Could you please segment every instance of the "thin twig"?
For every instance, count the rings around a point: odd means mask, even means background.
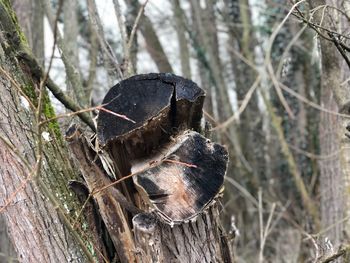
[[[280,78],[284,62],[284,60],[286,57],[291,48],[299,38],[303,32],[304,32],[307,27],[307,25],[304,25],[298,32],[289,42],[287,46],[284,50],[283,53],[280,58],[280,62],[277,68],[276,73],[278,79]]]
[[[99,16],[96,4],[97,3],[93,0],[89,0],[87,1],[88,5],[88,11],[92,26],[98,38],[100,45],[109,61],[110,65],[114,68],[117,74],[121,78],[123,78],[123,74],[121,70],[120,65],[117,61],[116,55],[114,53],[112,48],[106,39],[105,36],[103,29],[101,20]]]
[[[194,168],[198,168],[197,165],[187,163],[175,160],[169,159],[165,159],[164,162],[174,163],[175,164],[179,164],[187,167]]]
[[[338,112],[326,109],[319,105],[307,99],[303,96],[291,89],[282,83],[280,83],[280,85],[281,89],[282,89],[306,104],[310,106],[323,112],[337,116],[346,118],[350,118],[350,116],[349,114],[345,114],[339,113]]]
[[[259,217],[260,237],[260,243],[259,258],[259,262],[262,263],[264,260],[264,256],[263,256],[265,244],[266,244],[266,241],[271,229],[270,227],[271,225],[273,216],[275,211],[276,205],[276,203],[272,203],[272,204],[267,222],[264,228],[263,225],[263,215],[262,196],[262,191],[260,188],[258,194],[259,200]]]
[[[264,236],[263,225],[264,224],[263,219],[263,215],[262,198],[262,192],[261,188],[259,188],[258,195],[258,201],[259,205],[258,207],[259,225],[260,241],[259,258],[259,263],[262,263],[263,261],[263,240]]]
[[[55,51],[57,42],[58,24],[58,22],[59,16],[62,10],[64,0],[60,0],[58,4],[58,6],[56,14],[54,23],[53,38],[54,42],[53,43],[52,50],[49,62],[48,68],[42,79],[42,87],[44,87],[49,77],[49,75],[52,65]]]
[[[135,124],[136,122],[125,115],[117,113],[107,109],[102,106],[97,106],[99,107],[95,107],[98,109],[106,112],[118,117],[126,120],[131,122]]]
[[[149,169],[157,166],[158,164],[158,162],[154,162],[148,167],[136,172],[132,173],[121,178],[101,188],[95,190],[92,194],[94,195],[101,192],[110,187],[118,184],[125,180],[144,172]],[[183,162],[169,159],[165,159],[164,162],[176,163],[177,164],[183,165],[188,167],[197,168],[197,166],[196,165]]]
[[[141,18],[144,12],[144,10],[148,2],[148,0],[146,0],[141,6],[139,10],[136,18],[131,31],[128,42],[127,43],[125,55],[125,62],[127,65],[127,71],[128,75],[134,74],[133,73],[134,69],[132,68],[132,64],[130,61],[131,46],[132,46],[136,32],[138,26]]]
[[[148,0],[146,0],[144,4],[142,4],[135,20],[132,30],[130,34],[129,40],[127,45],[127,49],[130,50],[131,48],[132,43],[136,32],[136,30],[139,24],[140,19],[144,11],[145,7],[148,2]]]
[[[78,105],[60,89],[57,84],[56,84],[49,78],[47,82],[47,87],[58,100],[68,109],[74,112],[78,112],[77,114],[82,121],[86,124],[95,132],[96,128],[91,118],[86,112],[82,110],[80,106]]]
[[[321,25],[324,17],[322,13],[320,25],[312,22],[311,21],[312,19],[314,14],[317,10],[318,9],[328,7],[335,8],[334,6],[325,5],[319,6],[312,11],[311,14],[310,19],[306,19],[304,15],[299,9],[297,6],[295,9],[298,14],[294,13],[291,14],[308,25],[315,31],[318,35],[327,40],[332,41],[332,39],[326,35],[321,32],[321,30],[325,31],[326,33],[330,33],[330,34],[345,38],[346,39],[350,39],[350,37],[330,29],[325,27]],[[343,45],[348,49],[350,49],[350,47],[349,47],[344,44]]]
[[[81,107],[74,102],[71,98],[66,95],[64,91],[49,77],[46,82],[46,87],[51,91],[55,98],[59,101],[68,109],[74,112],[77,112],[81,110]],[[22,63],[25,63],[31,71],[32,76],[37,79],[42,79],[45,73],[41,66],[38,63],[34,56],[30,54],[24,50],[20,50],[19,53],[18,58],[21,59]],[[20,85],[16,81],[11,78],[10,74],[0,67],[0,71],[6,78],[10,80],[10,81],[20,93],[29,103],[34,112],[36,108],[31,100],[23,91]],[[96,131],[95,126],[90,116],[84,112],[81,113],[77,116],[94,131]]]
[[[93,195],[91,194],[93,193],[89,193],[89,194],[81,208],[76,217],[73,223],[72,224],[73,229],[77,228],[76,227],[76,225],[79,219],[82,214],[83,211],[87,205]]]
[[[234,121],[237,121],[242,113],[243,113],[252,97],[255,91],[259,85],[261,80],[261,76],[260,73],[252,85],[249,89],[244,98],[238,111],[234,114],[231,117],[221,124],[211,129],[212,130],[224,129]]]
[[[0,66],[0,71],[11,83],[17,90],[21,95],[22,96],[27,100],[32,110],[35,111],[35,107],[36,108],[29,97],[25,94],[19,84],[12,78],[8,72],[1,67]]]
[[[91,253],[84,242],[72,226],[70,221],[66,214],[61,206],[61,205],[53,195],[51,191],[47,188],[47,185],[40,179],[42,178],[38,178],[38,183],[40,187],[40,189],[44,191],[45,196],[49,199],[52,204],[56,209],[57,213],[59,214],[61,219],[63,220],[64,224],[68,229],[69,233],[71,233],[75,239],[79,244],[84,253],[90,262],[95,262],[95,261]]]
[[[83,109],[76,111],[68,113],[57,115],[56,116],[49,119],[48,119],[41,121],[40,125],[43,125],[49,122],[54,121],[58,119],[69,117],[82,114],[83,113],[93,111],[99,108],[101,105],[93,107]],[[104,103],[103,105],[105,105]]]
[[[277,94],[283,106],[291,118],[294,119],[295,117],[287,102],[284,97],[278,82],[275,75],[271,62],[271,54],[273,43],[279,32],[295,8],[302,3],[306,1],[307,0],[301,0],[294,4],[288,13],[282,21],[277,27],[271,35],[269,40],[268,45],[266,52],[265,61],[266,67],[276,91]]]
[[[286,159],[291,173],[294,178],[295,185],[301,196],[303,204],[310,214],[317,228],[320,224],[318,211],[316,206],[314,202],[311,198],[297,165],[295,159],[290,150],[287,143],[281,124],[281,119],[277,116],[271,103],[267,98],[266,91],[262,90],[262,97],[265,104],[270,117],[271,117],[272,125],[276,132],[281,146],[281,150]]]
[[[58,27],[57,28],[58,19],[62,9],[63,4],[63,0],[59,0],[58,6],[55,19],[54,34],[54,41],[52,49],[52,53],[50,59],[49,66],[47,71],[44,75],[43,79],[40,81],[39,96],[37,108],[35,115],[36,119],[37,137],[36,143],[37,145],[36,153],[36,157],[38,161],[38,165],[37,170],[33,177],[36,179],[38,178],[41,171],[42,159],[43,152],[42,133],[42,127],[40,124],[42,114],[43,100],[45,95],[45,85],[47,81],[52,64],[56,45],[56,38]]]
[[[328,263],[332,262],[337,259],[343,256],[347,251],[348,253],[350,249],[349,247],[345,248],[344,247],[340,247],[337,252],[334,253],[321,261],[320,263]]]
[[[259,204],[255,197],[251,195],[249,191],[244,187],[237,182],[237,181],[230,177],[226,176],[224,179],[238,189],[242,194],[244,196],[258,208],[259,206]]]
[[[56,41],[58,49],[60,53],[63,64],[64,64],[67,77],[72,86],[76,91],[80,91],[84,90],[83,87],[81,77],[79,71],[74,65],[74,64],[71,60],[71,58],[67,55],[68,53],[62,37],[59,30],[57,28],[56,33]],[[48,0],[41,0],[47,17],[51,27],[54,32],[55,24],[55,18],[54,18],[52,13],[53,13],[50,1]],[[78,98],[81,102],[84,101],[83,98],[78,97]],[[79,92],[76,94],[80,94]]]
[[[247,160],[239,147],[237,147],[237,146],[232,138],[229,134],[225,129],[219,131],[226,137],[228,141],[232,146],[235,151],[236,151],[238,159],[245,169],[250,173],[254,172],[253,171],[253,168],[252,168]],[[203,110],[204,115],[216,126],[220,125],[219,124],[219,123],[214,117],[210,115],[207,111]]]
[[[123,46],[123,52],[125,56],[127,52],[128,39],[126,31],[125,23],[125,19],[121,11],[119,0],[113,0],[114,8],[117,19],[121,37]]]
[[[342,46],[340,45],[340,41],[337,39],[336,38],[333,34],[328,33],[328,34],[332,40],[332,41],[336,47],[337,49],[344,59],[350,69],[350,61]]]
[[[8,140],[8,139],[4,137],[0,134],[0,140],[4,142],[4,143],[16,156],[20,158],[23,164],[28,168],[30,168],[30,164],[29,163],[23,156],[19,151],[16,146],[12,144],[12,142]]]
[[[332,153],[325,155],[320,155],[316,154],[306,151],[303,150],[290,144],[288,144],[289,148],[298,153],[302,154],[307,157],[311,159],[322,160],[327,160],[333,158],[339,158],[340,153],[344,150],[346,149],[350,149],[350,147],[343,147],[338,150],[332,152]]]
[[[14,199],[18,193],[26,187],[31,179],[36,176],[37,172],[38,172],[39,166],[41,162],[41,157],[39,160],[38,158],[32,170],[25,179],[26,180],[23,180],[20,186],[16,188],[16,190],[6,199],[5,203],[0,209],[0,214],[7,208]]]

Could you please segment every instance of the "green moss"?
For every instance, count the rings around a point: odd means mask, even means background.
[[[19,53],[26,54],[31,54],[26,37],[22,31],[19,24],[15,13],[12,8],[11,4],[9,0],[0,0],[0,16],[8,19],[3,19],[2,23],[4,24],[9,31],[11,37],[8,38],[9,45],[6,45],[6,52],[10,57],[14,56],[16,57]],[[20,74],[15,78],[22,79],[21,83],[25,83],[21,87],[22,90],[36,107],[38,103],[37,93],[36,93],[34,84],[35,80],[31,79],[30,74]],[[55,117],[55,113],[50,101],[47,93],[45,92],[43,100],[43,113],[45,117],[49,119]],[[57,139],[61,141],[62,137],[60,129],[57,121],[51,121],[48,125],[50,131]],[[15,72],[20,72],[27,71],[26,68],[32,65],[25,65],[23,68],[19,67]]]
[[[34,89],[33,85],[28,83],[28,84],[21,86],[22,91],[25,93],[25,94],[31,101],[36,107],[37,104],[37,97],[35,93],[35,89]]]
[[[26,96],[30,99],[34,106],[37,107],[38,103],[38,96],[35,91],[35,88],[33,84],[33,80],[29,78],[26,78],[25,75],[22,75],[22,82],[26,84],[21,86],[22,91],[24,92]],[[42,105],[42,114],[48,119],[54,118],[56,115],[48,94],[45,90],[44,93]],[[50,121],[47,125],[51,134],[56,136],[55,137],[61,142],[62,142],[62,136],[60,128],[58,123],[57,120],[52,120],[54,121]],[[20,72],[22,71],[17,71]]]
[[[53,118],[56,116],[55,113],[54,109],[51,104],[51,102],[48,96],[48,94],[45,94],[43,102],[43,113],[47,119]],[[62,140],[62,136],[60,128],[58,122],[55,120],[48,123],[49,130],[55,135],[56,139],[60,140],[60,141]]]
[[[14,53],[26,51],[29,54],[31,54],[27,40],[19,25],[17,17],[15,13],[12,8],[10,0],[0,0],[0,2],[5,9],[7,14],[9,15],[13,25],[10,28],[15,31],[14,34],[16,36],[12,41],[12,48]],[[38,102],[37,99],[37,95],[35,91],[35,88],[32,83],[33,80],[28,80],[24,80],[25,85],[21,86],[24,93],[25,93],[36,107]],[[43,101],[43,113],[45,117],[49,119],[55,117],[55,113],[50,101],[47,93],[45,93]],[[53,121],[48,124],[49,129],[60,141],[62,137],[60,129],[57,121]]]
[[[16,15],[12,8],[12,6],[10,0],[0,0],[0,3],[2,3],[2,5],[6,10],[6,15],[7,13],[10,17],[13,24],[10,28],[16,27],[13,29],[17,32],[15,32],[19,39],[19,44],[20,44],[22,49],[28,49],[28,43],[26,38],[19,25],[19,23]]]

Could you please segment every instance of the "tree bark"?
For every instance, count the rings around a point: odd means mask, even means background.
[[[8,0],[2,0],[0,4],[0,25],[1,31],[0,64],[1,68],[0,87],[1,96],[0,125],[0,209],[5,219],[9,234],[17,254],[17,260],[24,262],[65,262],[69,261],[84,262],[87,258],[92,259],[91,253],[81,241],[82,231],[72,229],[70,222],[72,216],[71,212],[78,209],[77,203],[74,197],[67,187],[67,180],[75,178],[76,172],[72,167],[62,140],[61,133],[57,123],[53,122],[38,129],[37,115],[35,113],[38,103],[39,80],[32,75],[31,68],[18,55],[24,52],[30,52],[25,38],[19,28],[16,17]],[[55,116],[47,96],[44,91],[42,103],[42,112],[40,121]],[[85,233],[84,237],[89,243],[89,236]],[[41,143],[44,151],[39,151]]]
[[[71,62],[76,69],[80,70],[79,60],[78,43],[78,37],[79,29],[77,13],[78,11],[78,2],[75,0],[69,1],[64,1],[63,5],[64,27],[63,33],[64,37],[64,41],[65,49],[67,53],[66,56],[69,57]],[[67,94],[72,97],[73,97],[75,102],[79,102],[80,105],[84,106],[88,106],[88,98],[83,87],[84,86],[74,86],[70,83],[69,76],[66,79]]]
[[[348,221],[343,222],[343,218],[347,218],[349,215],[350,196],[347,190],[349,185],[350,157],[350,142],[345,135],[345,128],[348,124],[348,119],[338,116],[331,115],[327,113],[321,113],[320,132],[320,139],[321,155],[331,156],[326,161],[322,161],[320,165],[321,169],[320,185],[322,226],[325,228],[332,226],[326,234],[334,245],[338,246],[344,237],[349,235],[349,225]],[[344,60],[333,43],[319,36],[321,51],[322,70],[321,79],[321,105],[326,108],[335,111],[348,114],[349,110],[350,94],[349,90],[350,86],[348,81],[344,82],[349,77],[349,69]],[[331,9],[327,9],[324,22],[328,25],[333,25],[331,29],[340,32],[349,25],[348,21],[343,21],[341,15],[335,10]],[[340,2],[318,0],[309,2],[312,7],[328,4],[335,6],[339,8],[343,8]],[[315,14],[316,21],[323,19],[322,15],[319,12]]]
[[[185,23],[186,20],[184,16],[185,16],[181,7],[180,4],[179,0],[176,0],[172,2],[175,22],[175,27],[178,39],[180,55],[181,67],[182,75],[187,78],[191,78],[190,56],[189,45],[189,43],[186,37],[186,26],[189,27]]]
[[[67,139],[75,156],[81,166],[84,178],[91,194],[98,205],[101,216],[104,221],[116,249],[120,262],[233,262],[232,248],[220,224],[218,199],[221,195],[228,161],[228,153],[224,147],[207,139],[200,134],[203,101],[205,93],[193,82],[171,74],[156,74],[135,75],[119,83],[110,89],[103,101],[105,109],[99,113],[97,120],[97,140],[90,143],[76,127],[71,127],[67,133]],[[127,115],[113,114],[119,112]]]
[[[133,223],[136,241],[136,245],[139,249],[140,253],[138,254],[140,262],[176,262],[180,263],[205,262],[233,262],[232,255],[228,254],[230,250],[229,244],[223,234],[223,230],[217,219],[219,216],[218,206],[214,205],[204,214],[199,216],[196,221],[183,224],[172,227],[166,224],[158,222],[155,218],[148,214],[139,214],[133,218]]]
[[[33,53],[41,66],[44,66],[45,55],[44,42],[44,14],[43,9],[41,5],[40,0],[23,0],[25,1],[14,0],[12,2],[13,8],[18,18],[18,21],[28,41],[29,45],[33,51]]]
[[[0,262],[8,262],[15,261],[17,257],[14,247],[10,239],[7,227],[4,216],[0,213]]]
[[[171,65],[160,41],[150,19],[149,19],[147,15],[143,14],[138,26],[139,29],[146,42],[146,46],[147,50],[154,61],[157,67],[159,72],[167,72],[171,73],[173,70]],[[138,13],[140,9],[140,3],[136,0],[127,0],[126,3],[128,6],[128,8],[132,10],[132,16],[136,18]]]

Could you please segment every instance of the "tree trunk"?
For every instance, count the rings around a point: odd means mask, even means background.
[[[228,159],[227,150],[222,146],[212,142],[200,134],[203,130],[201,123],[204,92],[194,82],[169,74],[151,74],[132,77],[113,87],[107,94],[97,120],[98,130],[96,139],[87,139],[76,129],[69,129],[66,138],[81,167],[86,186],[76,181],[71,182],[77,193],[81,200],[85,201],[83,217],[78,212],[83,210],[68,188],[67,183],[70,179],[76,179],[77,175],[69,158],[57,122],[47,120],[54,117],[54,112],[44,88],[40,85],[42,74],[38,74],[39,69],[28,63],[28,57],[33,56],[19,27],[9,1],[1,0],[0,5],[0,76],[0,175],[0,211],[3,215],[19,262],[91,262],[95,261],[146,262],[233,262],[232,247],[220,223],[218,199],[222,194]],[[107,249],[107,237],[111,239],[112,245]],[[104,228],[109,233],[102,237]],[[93,196],[93,201],[85,200]],[[96,205],[100,214],[96,213]]]
[[[160,41],[150,19],[144,13],[138,25],[140,31],[145,40],[147,50],[154,61],[157,67],[159,72],[174,72],[171,65]],[[138,13],[140,9],[140,3],[136,0],[127,0],[126,3],[129,9],[131,10],[132,16],[136,18]],[[130,24],[130,19],[129,22]]]
[[[64,34],[64,44],[66,49],[67,55],[71,60],[71,62],[77,70],[80,70],[79,60],[78,43],[78,37],[79,29],[77,13],[78,11],[78,2],[75,0],[69,1],[64,1],[63,5],[64,27],[63,36]],[[66,92],[69,96],[73,97],[76,102],[83,106],[88,106],[88,98],[82,85],[80,88],[71,84],[68,77],[66,77],[66,88],[67,86]]]
[[[25,38],[20,30],[10,4],[8,0],[2,0],[0,4],[0,25],[1,31],[0,64],[1,68],[0,89],[1,96],[0,101],[1,106],[0,113],[0,210],[5,219],[6,224],[19,261],[28,262],[84,262],[87,258],[92,259],[91,253],[81,241],[81,237],[84,233],[80,230],[73,230],[70,224],[73,216],[70,212],[78,209],[76,201],[67,187],[68,180],[74,178],[76,174],[72,167],[62,140],[60,129],[55,121],[40,127],[37,120],[41,121],[53,117],[54,113],[49,100],[45,92],[43,94],[41,114],[34,114],[38,106],[39,80],[35,78],[22,55],[26,52],[30,52]],[[86,242],[90,240],[89,235],[84,235]]]
[[[345,128],[349,123],[348,118],[322,113],[320,125],[320,141],[321,155],[329,156],[326,161],[322,161],[321,166],[320,188],[321,198],[321,209],[322,225],[323,229],[332,226],[325,234],[335,246],[340,245],[344,237],[349,236],[349,222],[342,219],[349,217],[349,212],[350,196],[348,192],[350,164],[349,156],[350,156],[349,148],[350,141],[345,135]],[[349,69],[340,53],[338,52],[334,43],[319,36],[321,51],[322,66],[321,83],[321,104],[324,108],[342,113],[348,114],[350,102],[349,82],[345,80],[349,78]],[[331,29],[340,32],[349,26],[349,22],[343,18],[335,9],[327,9],[324,22],[328,25],[333,25]],[[340,2],[319,0],[309,2],[313,8],[321,5],[330,4],[339,8],[344,8]],[[320,22],[323,18],[321,13],[316,13],[315,19]]]
[[[7,227],[4,216],[0,213],[0,262],[10,262],[16,260],[17,256],[12,243],[9,236]]]
[[[175,28],[177,35],[179,46],[179,53],[181,64],[181,71],[183,76],[190,79],[191,77],[190,56],[190,52],[188,44],[189,43],[186,37],[186,27],[188,27],[189,26],[185,24],[186,19],[180,4],[179,0],[176,0],[172,2],[172,6],[174,15],[175,24]]]
[[[29,45],[33,51],[33,53],[41,66],[44,66],[45,55],[44,42],[44,12],[40,2],[40,0],[27,0],[23,1],[17,0],[12,1],[13,8],[18,18],[18,21],[28,41]]]

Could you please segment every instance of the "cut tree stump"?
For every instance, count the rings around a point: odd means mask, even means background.
[[[217,196],[222,188],[228,159],[227,151],[220,145],[212,143],[197,132],[188,131],[178,136],[155,154],[144,160],[136,162],[132,167],[131,172],[136,175],[133,178],[136,185],[139,190],[143,195],[145,201],[150,201],[151,206],[163,221],[171,225],[195,220],[198,214],[202,212]]]
[[[73,152],[81,166],[83,175],[90,193],[94,197],[115,248],[117,261],[126,262],[233,262],[232,248],[220,223],[218,198],[223,194],[223,185],[228,159],[228,153],[224,147],[209,140],[201,135],[202,109],[205,93],[194,82],[172,74],[164,73],[154,74],[138,75],[122,81],[110,89],[105,98],[97,120],[97,139],[88,139],[74,126],[68,132],[67,139],[70,143]]]

